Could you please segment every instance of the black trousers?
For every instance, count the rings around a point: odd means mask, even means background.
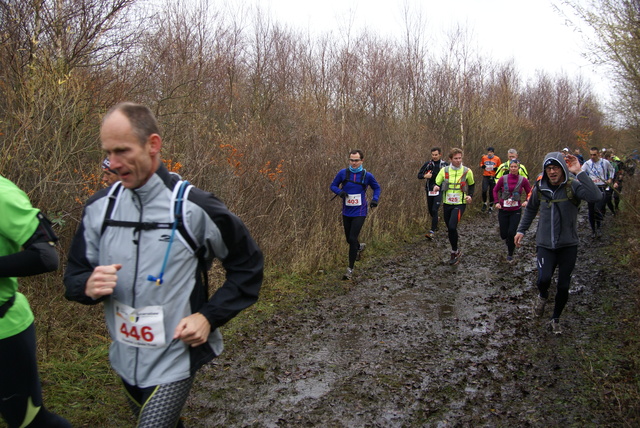
[[[548,292],[555,269],[558,268],[557,289],[554,310],[552,318],[559,318],[568,300],[571,275],[576,263],[577,255],[577,245],[555,249],[550,249],[539,247],[537,249],[538,277],[537,286],[541,297],[548,298]]]
[[[343,225],[346,239],[349,245],[349,267],[353,268],[355,263],[360,244],[359,241],[359,235],[363,226],[366,216],[350,217],[343,215]]]

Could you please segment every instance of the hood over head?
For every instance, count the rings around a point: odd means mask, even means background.
[[[553,164],[561,166],[563,170],[565,179],[564,178],[563,184],[569,176],[569,170],[564,158],[564,154],[560,152],[550,152],[545,156],[542,167],[543,171],[543,175],[542,179],[548,186],[548,177],[545,170],[546,166]]]

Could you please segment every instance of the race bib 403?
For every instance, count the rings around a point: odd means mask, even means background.
[[[120,342],[136,347],[153,348],[161,347],[165,345],[165,334],[164,327],[163,310],[162,306],[150,306],[139,308],[132,308],[115,300],[114,305],[115,311],[114,315],[116,339]]]
[[[348,206],[361,206],[362,204],[361,195],[359,194],[349,194],[347,198],[345,200],[345,204]]]

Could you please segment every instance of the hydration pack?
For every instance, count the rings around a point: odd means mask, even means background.
[[[444,194],[449,188],[451,186],[451,190],[458,190],[464,193],[468,193],[468,186],[466,182],[466,179],[469,168],[463,166],[463,170],[462,175],[459,182],[455,183],[449,183],[449,176],[450,164],[444,168],[444,180],[441,187],[441,193]]]

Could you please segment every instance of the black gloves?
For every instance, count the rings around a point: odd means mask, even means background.
[[[370,207],[373,208],[374,208],[378,206],[378,201],[373,201],[370,203]]]
[[[347,192],[343,191],[342,191],[337,195],[344,199],[345,198],[348,196]]]

